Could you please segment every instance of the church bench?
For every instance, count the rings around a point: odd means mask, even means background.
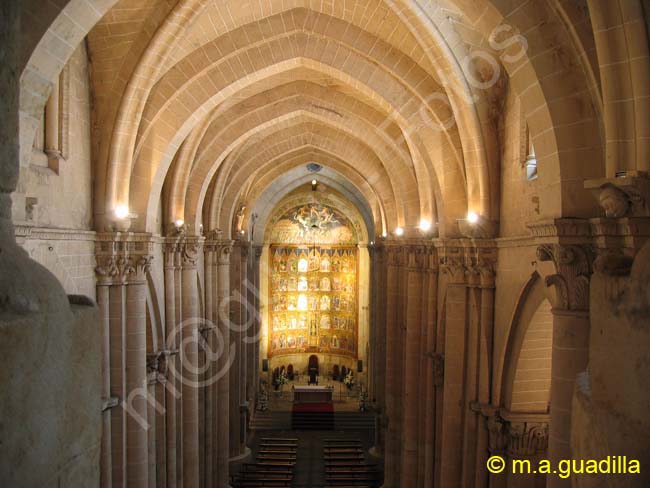
[[[278,447],[291,448],[297,448],[297,445],[294,443],[273,443],[264,442],[260,443],[261,448],[262,447],[273,447],[280,448]]]
[[[332,467],[327,465],[325,469],[326,473],[377,473],[376,467],[361,465],[354,465],[352,466],[336,466]]]
[[[324,457],[326,461],[334,461],[338,460],[343,461],[354,461],[358,460],[363,461],[365,460],[363,454],[326,454]]]
[[[263,462],[286,463],[290,463],[295,464],[296,460],[296,456],[288,456],[284,457],[276,456],[270,456],[266,455],[260,456],[258,454],[257,459],[258,462]]]
[[[235,478],[242,480],[289,480],[293,479],[293,473],[275,472],[271,471],[257,472],[253,472],[250,471],[242,473]]]
[[[325,449],[325,453],[328,454],[335,454],[339,453],[344,454],[363,454],[363,450],[362,449],[358,449],[354,447],[326,447]]]
[[[296,454],[296,450],[276,449],[271,449],[265,448],[258,451],[258,454],[281,454],[279,455],[288,454]]]
[[[250,467],[266,469],[275,469],[279,470],[288,469],[292,469],[296,466],[294,461],[281,462],[277,461],[274,462],[268,461],[264,462],[248,463],[244,465],[246,469],[255,469]]]
[[[238,487],[243,488],[255,487],[260,488],[283,487],[291,487],[291,480],[239,480],[235,483]]]

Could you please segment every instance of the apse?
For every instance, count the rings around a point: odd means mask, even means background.
[[[324,167],[318,166],[318,174],[312,174],[312,179],[277,198],[265,221],[256,220],[256,225],[264,230],[261,243],[262,253],[259,264],[261,279],[261,367],[267,359],[271,371],[290,366],[298,373],[306,374],[310,357],[317,355],[320,374],[325,378],[335,367],[351,369],[368,362],[369,334],[368,300],[371,294],[369,233],[363,214],[336,186],[344,191],[352,185]],[[367,389],[368,379],[362,368],[360,380]],[[359,202],[359,194],[349,193]]]

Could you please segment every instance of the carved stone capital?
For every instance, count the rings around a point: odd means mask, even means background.
[[[405,254],[407,267],[413,269],[423,271],[425,266],[426,260],[426,247],[419,245],[417,246],[409,246],[405,248],[406,252]]]
[[[457,247],[445,247],[440,250],[439,256],[439,268],[442,275],[447,277],[450,283],[457,284],[461,284],[465,283],[466,276],[465,259],[464,249]]]
[[[254,246],[254,255],[256,260],[258,260],[260,259],[262,255],[264,250],[263,246]]]
[[[194,236],[184,238],[179,244],[179,249],[183,268],[191,268],[196,267],[199,254],[202,249],[202,238]]]
[[[556,299],[553,307],[565,310],[580,311],[585,311],[589,309],[589,283],[592,272],[593,252],[589,246],[548,244],[543,244],[537,248],[537,254],[538,260],[543,262],[548,261],[553,262],[555,273],[546,277],[546,286],[554,286]]]
[[[549,430],[548,414],[511,413],[491,405],[472,404],[472,409],[482,415],[486,420],[486,425],[488,432],[488,445],[491,454],[506,455],[510,458],[529,458],[542,455],[547,451]]]
[[[228,240],[222,240],[217,243],[216,253],[217,257],[217,261],[219,265],[229,265],[233,247],[234,241]]]
[[[507,422],[507,452],[510,458],[530,458],[539,455],[543,455],[546,451],[548,447],[549,426],[547,422],[539,422],[522,420],[514,421]]]
[[[440,272],[448,278],[450,284],[466,284],[473,287],[493,287],[494,283],[497,255],[496,248],[491,241],[485,241],[485,245],[475,246],[472,241],[458,240],[443,246],[438,249]]]
[[[125,284],[129,275],[133,272],[134,269],[130,258],[123,256],[96,256],[97,265],[95,271],[98,277],[98,282],[105,284]]]
[[[390,245],[384,247],[386,264],[389,266],[399,266],[403,264],[404,258],[403,248],[400,246],[396,246]]]
[[[130,233],[126,234],[118,233],[98,233],[95,245],[97,265],[95,269],[99,283],[105,285],[122,284],[145,281],[153,259],[153,243],[149,234],[136,234]]]

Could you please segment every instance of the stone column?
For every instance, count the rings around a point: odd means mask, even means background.
[[[371,394],[370,401],[374,402],[377,409],[375,432],[375,442],[371,452],[372,456],[382,457],[384,453],[385,433],[386,397],[385,399],[386,373],[386,310],[383,306],[386,302],[386,273],[387,269],[386,258],[386,251],[383,246],[376,246],[371,256],[373,260],[371,267],[372,273],[372,308],[375,312],[371,333],[374,337],[375,352],[373,369],[374,373],[374,386]]]
[[[404,354],[401,369],[403,375],[401,379],[403,385],[402,408],[401,478],[399,486],[420,486],[418,474],[419,455],[418,451],[419,431],[418,427],[420,412],[419,408],[421,383],[420,364],[422,353],[422,282],[424,263],[424,247],[407,247],[407,262],[406,273],[407,277],[406,296],[406,325],[404,349]]]
[[[462,465],[462,441],[463,435],[462,414],[464,395],[467,330],[467,306],[468,302],[465,271],[465,258],[463,249],[455,247],[442,248],[440,268],[446,283],[444,357],[444,392],[442,409],[441,454],[439,486],[453,488],[461,487]]]
[[[201,244],[196,237],[186,237],[181,244],[182,274],[182,303],[183,319],[181,332],[182,364],[182,371],[183,385],[182,389],[183,419],[183,488],[200,488],[199,411],[199,390],[201,377],[198,372],[201,366],[199,356],[199,332],[198,327],[199,321],[197,277],[197,259]]]
[[[210,446],[206,453],[210,458],[210,472],[206,477],[206,487],[218,486],[219,466],[219,405],[220,397],[219,393],[221,349],[224,346],[221,341],[221,333],[218,326],[220,318],[219,313],[220,300],[218,292],[219,286],[218,280],[219,276],[219,242],[221,238],[221,231],[212,231],[207,234],[205,261],[206,277],[206,295],[210,289],[211,298],[206,300],[206,314],[209,318],[211,330],[208,337],[209,363],[208,373],[209,377],[207,382],[208,388],[207,394],[210,407]]]
[[[100,483],[102,488],[108,488],[112,486],[112,478],[111,439],[112,435],[111,428],[111,414],[110,401],[111,397],[110,372],[110,347],[111,343],[110,338],[110,287],[108,283],[98,280],[97,289],[97,303],[99,311],[99,322],[102,332],[102,397],[103,401],[102,424],[102,440],[100,466]]]
[[[255,314],[254,321],[254,335],[255,339],[252,345],[253,349],[252,374],[253,378],[253,395],[251,407],[251,411],[254,415],[257,397],[260,387],[259,383],[260,377],[260,358],[261,336],[261,312],[260,308],[261,304],[260,300],[261,294],[261,258],[263,251],[263,246],[255,246],[254,251],[253,278],[254,276],[253,299],[253,310]]]
[[[218,366],[220,377],[218,381],[218,400],[217,417],[218,441],[217,445],[218,473],[217,487],[227,487],[229,482],[229,431],[230,427],[229,410],[229,390],[230,385],[228,372],[230,367],[231,348],[230,327],[230,307],[229,303],[230,289],[230,258],[233,241],[222,240],[217,243],[217,254],[218,266],[217,270],[218,282],[217,292],[218,306],[218,324],[219,332],[223,345],[223,351],[219,359]]]
[[[492,376],[494,372],[493,356],[494,314],[494,274],[490,268],[485,268],[485,274],[481,276],[481,296],[479,342],[479,355],[478,370],[479,374],[478,393],[478,402],[482,404],[492,403]],[[485,468],[488,457],[488,448],[489,442],[487,424],[479,417],[477,426],[476,453],[476,470],[475,483],[479,486],[486,486],[488,474]]]
[[[184,390],[182,381],[184,358],[184,352],[182,346],[182,330],[181,325],[183,321],[183,312],[182,289],[183,284],[182,275],[182,256],[180,239],[183,237],[180,235],[174,255],[174,310],[175,314],[174,319],[174,331],[173,336],[178,351],[175,362],[176,370],[176,383],[179,393],[176,397],[176,448],[177,486],[183,487],[183,445],[184,441],[183,428],[183,420],[184,416],[183,403],[183,392]]]
[[[434,483],[435,431],[436,427],[436,420],[438,411],[436,403],[436,391],[442,384],[442,379],[439,373],[442,356],[436,353],[437,349],[437,302],[438,280],[438,259],[436,249],[431,247],[427,250],[425,272],[426,291],[423,295],[426,313],[423,317],[422,323],[425,333],[423,343],[424,352],[422,364],[424,388],[424,414],[420,416],[421,420],[421,457],[423,461],[422,468],[422,486],[427,487],[432,487]]]
[[[397,247],[385,246],[387,263],[386,284],[386,301],[385,305],[386,313],[386,362],[385,388],[386,406],[385,420],[387,424],[385,446],[384,453],[385,457],[384,488],[396,488],[399,482],[398,471],[399,473],[400,455],[399,435],[400,425],[399,421],[400,399],[398,390],[400,378],[399,373],[400,364],[398,363],[400,342],[397,338],[401,335],[397,311],[400,305],[399,301],[400,293],[400,259],[401,249]]]
[[[206,241],[204,248],[204,280],[205,326],[206,344],[205,371],[203,379],[205,384],[204,393],[204,414],[202,418],[203,432],[205,447],[205,465],[204,469],[205,487],[209,488],[215,485],[216,481],[215,475],[216,471],[215,466],[216,459],[215,440],[215,429],[214,425],[216,421],[215,394],[216,386],[213,382],[216,366],[213,361],[213,355],[216,349],[215,331],[213,329],[215,322],[214,316],[216,296],[215,281],[216,270],[213,264],[215,259],[215,246],[213,241]]]
[[[244,317],[241,303],[242,269],[243,262],[242,257],[243,246],[241,241],[237,241],[233,247],[230,264],[230,287],[231,295],[229,315],[233,326],[230,331],[230,338],[235,347],[234,361],[229,371],[230,390],[229,395],[229,416],[230,420],[229,443],[229,456],[232,460],[241,456],[241,392],[243,388],[244,359],[243,354],[243,335],[241,330]]]
[[[96,244],[98,285],[98,295],[103,305],[103,316],[108,318],[108,333],[109,353],[105,359],[105,367],[109,367],[109,381],[111,394],[121,399],[121,407],[111,411],[111,475],[113,487],[125,484],[136,486],[147,485],[149,477],[148,454],[148,409],[146,305],[146,291],[147,273],[152,260],[150,236],[146,234],[134,234],[109,233],[98,234]]]
[[[540,262],[553,262],[555,273],[546,277],[546,284],[555,288],[555,299],[553,305],[553,339],[549,443],[548,456],[552,463],[571,458],[570,441],[572,400],[575,381],[578,374],[586,370],[588,361],[589,331],[589,283],[592,266],[592,257],[589,248],[575,245],[546,244],[539,247],[537,253]],[[554,476],[548,478],[548,487],[570,486],[571,480]]]
[[[176,259],[177,245],[176,240],[172,238],[164,245],[165,313],[165,343],[168,355],[167,360],[167,368],[173,372],[179,365],[176,360],[179,345],[176,336],[175,285]],[[166,463],[167,473],[166,478],[167,488],[176,488],[178,475],[177,464],[177,430],[177,400],[180,396],[181,385],[176,375],[172,374],[168,378],[165,393],[166,419]]]
[[[256,351],[258,343],[257,339],[258,321],[257,303],[256,303],[259,292],[258,282],[259,278],[256,268],[258,261],[252,248],[249,251],[249,258],[246,263],[247,269],[247,278],[245,284],[246,309],[247,311],[247,328],[245,336],[245,346],[247,350],[246,377],[247,386],[245,400],[248,406],[246,417],[247,420],[251,417],[255,409],[255,404],[257,388],[256,378],[258,369],[256,359],[257,355]],[[244,441],[248,442],[248,433]],[[246,425],[248,429],[248,421]]]
[[[126,327],[124,336],[126,379],[126,390],[128,395],[141,388],[143,394],[133,395],[129,407],[133,412],[129,412],[126,419],[127,457],[127,485],[132,486],[146,486],[148,482],[148,424],[143,424],[142,420],[148,420],[148,406],[147,402],[148,392],[146,366],[147,343],[146,338],[146,277],[142,264],[137,264],[138,271],[134,279],[130,279],[126,287]]]
[[[479,247],[470,247],[465,250],[467,256],[465,264],[469,299],[467,313],[468,319],[466,345],[467,352],[463,407],[464,413],[462,486],[480,486],[485,484],[487,436],[482,419],[474,407],[475,404],[489,404],[491,400],[490,388],[492,367],[490,359],[492,355],[494,269],[496,260],[495,249],[484,243]]]
[[[250,252],[250,243],[246,241],[241,243],[240,252],[240,277],[239,300],[238,305],[240,309],[240,328],[239,339],[240,372],[239,379],[240,383],[239,388],[239,412],[240,416],[239,423],[240,428],[239,449],[239,456],[246,456],[247,417],[248,413],[247,407],[249,382],[249,368],[250,346],[248,340],[248,336],[250,332],[249,324],[248,269],[248,260]]]

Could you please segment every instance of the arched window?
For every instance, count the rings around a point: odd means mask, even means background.
[[[527,154],[524,166],[525,166],[526,176],[528,181],[536,180],[538,176],[537,167],[537,161],[535,151],[530,134],[530,131],[527,126],[526,130],[527,146]]]

